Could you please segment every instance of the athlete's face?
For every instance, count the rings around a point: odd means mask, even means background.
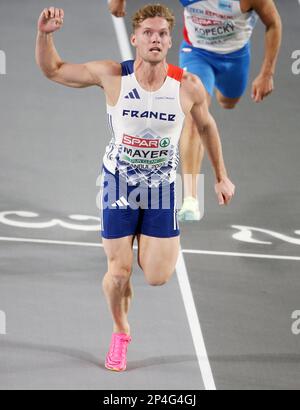
[[[172,45],[170,30],[168,22],[164,18],[158,17],[153,18],[149,18],[143,21],[139,27],[135,31],[131,38],[132,45],[137,48],[137,55],[145,61],[152,63],[159,63],[165,59],[169,49]]]

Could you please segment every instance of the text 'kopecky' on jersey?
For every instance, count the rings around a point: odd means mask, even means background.
[[[185,21],[184,32],[184,38],[190,45],[210,51],[223,54],[231,53],[243,48],[249,41],[251,37],[258,18],[257,14],[253,11],[243,13],[240,4],[240,0],[179,0],[184,7],[184,17]]]
[[[162,87],[154,92],[145,91],[139,84],[134,73],[134,61],[122,62],[122,75],[121,90],[118,102],[114,107],[107,105],[107,111],[109,127],[112,134],[112,139],[106,150],[103,161],[105,167],[113,174],[117,171],[125,178],[130,185],[136,185],[140,183],[144,183],[151,187],[157,186],[164,182],[171,183],[176,180],[176,171],[179,161],[179,152],[178,145],[185,117],[180,104],[180,85],[184,71],[178,67],[169,65],[166,79]]]

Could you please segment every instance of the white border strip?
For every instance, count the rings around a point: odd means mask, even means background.
[[[55,245],[72,246],[93,247],[103,247],[103,244],[99,243],[80,242],[64,241],[50,240],[40,239],[24,238],[4,237],[0,237],[0,241],[9,242],[33,243],[38,244],[51,244]]]
[[[134,59],[133,58],[131,49],[130,44],[128,40],[128,36],[124,20],[123,18],[119,18],[112,16],[112,19],[119,46],[121,56],[122,56],[123,61],[130,60]]]
[[[300,261],[300,257],[296,256],[287,256],[279,255],[261,254],[244,253],[224,252],[217,251],[197,250],[192,250],[186,249],[181,251],[184,253],[191,254],[211,255],[212,256],[221,256],[240,257],[251,258],[266,259],[281,260]]]

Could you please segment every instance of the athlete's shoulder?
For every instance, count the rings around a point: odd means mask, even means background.
[[[197,89],[199,92],[199,88],[203,89],[203,85],[199,77],[189,72],[185,71],[184,72],[182,79],[182,86],[187,88],[188,89],[192,90]]]
[[[98,61],[94,62],[96,68],[100,70],[102,75],[113,76],[120,76],[122,71],[121,64],[117,62],[110,60],[101,60],[103,61]]]
[[[89,62],[84,65],[89,72],[92,77],[93,77],[95,84],[99,85],[103,89],[105,84],[109,85],[113,79],[116,79],[121,76],[121,65],[115,61],[107,60],[102,60],[100,61],[95,61]]]
[[[199,78],[199,77],[193,74],[188,72],[184,72],[181,84],[182,91],[187,95],[193,99],[193,101],[197,101],[199,102],[206,98],[206,93],[203,84]]]
[[[243,5],[246,10],[251,11],[255,11],[259,13],[261,11],[267,11],[269,12],[273,10],[277,10],[274,0],[266,0],[262,2],[261,0],[243,0],[244,4]]]

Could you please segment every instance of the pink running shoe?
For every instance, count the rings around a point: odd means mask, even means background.
[[[105,366],[107,369],[119,372],[127,370],[126,369],[127,362],[126,357],[128,345],[132,340],[130,336],[124,333],[113,333],[112,337],[109,351],[106,357]]]

